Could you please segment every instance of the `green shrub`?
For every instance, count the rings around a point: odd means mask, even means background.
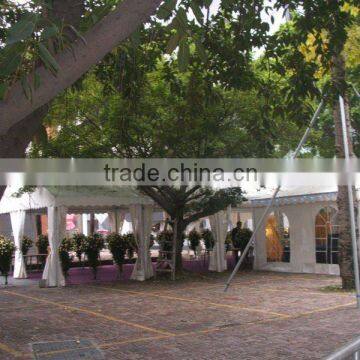
[[[169,230],[164,230],[158,234],[157,240],[162,251],[167,251],[171,252],[173,247],[173,232]]]
[[[188,236],[188,238],[190,242],[190,247],[194,252],[196,256],[196,251],[198,246],[199,246],[201,238],[201,236],[197,230],[196,229],[192,229],[194,230],[191,230]]]
[[[153,247],[155,239],[155,236],[151,234],[150,233],[150,237],[149,250],[152,246]]]
[[[59,254],[61,262],[61,264],[64,276],[67,277],[69,269],[70,269],[73,257],[70,255],[70,251],[72,251],[73,246],[72,239],[64,238],[59,248]]]
[[[49,236],[40,234],[38,237],[37,242],[36,240],[36,245],[38,249],[38,253],[41,254],[47,254],[48,251],[47,251],[49,244],[48,237]]]
[[[117,265],[120,273],[121,273],[125,257],[126,254],[128,249],[128,245],[125,238],[119,234],[116,233],[112,233],[107,236],[106,240],[108,244],[109,249],[112,254],[114,261]]]
[[[99,265],[99,258],[100,252],[104,247],[104,240],[101,234],[96,233],[91,236],[89,236],[85,237],[84,242],[84,251],[87,257],[89,265],[93,270],[94,275],[94,279],[96,279],[97,272],[97,268]]]
[[[240,249],[241,252],[243,252],[250,239],[252,235],[252,231],[250,229],[244,228],[239,229],[235,227],[232,231],[231,236],[233,248]]]
[[[231,238],[231,231],[229,231],[226,236],[225,241],[225,251],[228,252],[231,248],[232,241]]]
[[[84,242],[86,237],[84,234],[76,233],[73,235],[73,239],[72,244],[73,245],[72,249],[76,254],[77,257],[80,263],[81,263],[81,259],[82,255],[84,252]]]
[[[23,236],[21,247],[22,254],[23,256],[27,255],[27,254],[29,250],[32,246],[33,245],[33,241],[28,237],[27,236]]]
[[[202,233],[202,237],[204,241],[207,252],[208,251],[212,250],[215,244],[215,239],[213,234],[211,230],[207,229],[204,229]]]
[[[127,254],[129,259],[132,259],[134,256],[134,252],[137,252],[138,250],[135,237],[133,233],[128,233],[122,236],[126,244],[127,250]]]
[[[8,274],[10,270],[12,261],[12,257],[14,252],[16,248],[14,243],[9,239],[5,237],[0,235],[0,271],[3,276],[5,276],[5,285],[9,284],[8,283]]]

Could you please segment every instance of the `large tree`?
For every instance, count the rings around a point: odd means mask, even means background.
[[[350,29],[358,15],[358,1],[317,1],[287,2],[288,6],[294,10],[292,21],[288,24],[270,40],[267,55],[271,62],[273,70],[288,78],[288,83],[282,88],[287,100],[285,106],[287,113],[297,117],[302,115],[304,106],[319,101],[322,96],[326,102],[327,106],[323,120],[331,116],[332,124],[329,128],[335,141],[330,141],[330,145],[335,143],[334,151],[327,146],[327,154],[335,153],[337,157],[344,158],[344,149],[340,111],[339,96],[342,96],[345,102],[345,111],[350,156],[354,156],[351,134],[351,123],[349,105],[351,87],[346,78],[345,56],[344,49]],[[339,258],[340,272],[344,289],[353,288],[354,284],[348,195],[346,186],[339,186],[337,202],[338,206],[338,218],[340,231]],[[309,145],[318,150],[316,143],[310,141]],[[318,89],[322,87],[322,95]]]
[[[207,54],[207,66],[203,65],[202,55],[190,42],[185,66],[180,56],[163,57],[163,50],[168,44],[169,34],[159,29],[144,29],[140,32],[138,41],[130,40],[111,52],[84,80],[81,87],[70,89],[54,102],[48,117],[48,126],[58,130],[50,131],[51,135],[33,144],[32,156],[79,157],[181,157],[186,158],[235,156],[239,157],[270,156],[277,153],[273,141],[278,135],[267,130],[267,118],[263,118],[261,109],[265,98],[257,96],[257,66],[252,66],[250,50],[244,63],[233,65],[237,73],[230,76],[231,57],[227,57],[239,40],[233,35],[236,30],[235,25],[230,32],[227,24],[219,22],[219,16],[208,22],[208,38],[203,46]],[[140,189],[155,200],[171,217],[177,241],[177,266],[181,267],[182,234],[189,223],[224,209],[229,205],[241,202],[242,194],[240,189],[213,190],[201,187],[144,186]],[[226,68],[226,74],[222,74],[221,67]],[[221,43],[222,51],[216,49]]]

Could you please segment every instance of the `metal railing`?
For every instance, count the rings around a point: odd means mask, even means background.
[[[346,360],[351,359],[356,360],[360,360],[360,337],[356,339],[337,350],[333,353],[324,359],[327,360]]]

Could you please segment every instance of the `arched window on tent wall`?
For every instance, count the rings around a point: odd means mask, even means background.
[[[267,218],[265,230],[266,241],[267,261],[270,262],[290,262],[290,231],[289,222],[287,216],[283,213],[278,210],[271,213]]]
[[[337,220],[337,211],[333,208],[328,206],[321,209],[316,216],[315,221],[315,231],[316,253],[316,263],[334,264],[338,264],[338,255],[339,233],[339,226]]]

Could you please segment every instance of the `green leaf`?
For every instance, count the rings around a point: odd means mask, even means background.
[[[27,79],[26,75],[25,75],[21,77],[21,83],[23,90],[25,94],[25,95],[29,101],[32,101],[32,90],[30,85]]]
[[[135,48],[138,48],[140,46],[141,40],[140,35],[140,31],[139,30],[135,31],[131,36],[131,40],[132,44]]]
[[[38,46],[39,54],[40,57],[45,66],[52,72],[55,74],[58,72],[59,68],[59,66],[55,59],[48,50],[44,44],[40,43]]]
[[[8,87],[8,84],[4,83],[0,83],[0,100],[4,100]]]
[[[182,39],[180,42],[179,46],[178,57],[178,64],[180,72],[185,72],[187,69],[189,64],[190,54],[190,50],[188,42],[187,43],[186,39]]]
[[[201,24],[203,24],[204,19],[204,15],[199,5],[193,2],[192,2],[190,6],[195,16],[197,21]]]
[[[4,57],[0,62],[0,76],[6,77],[11,75],[17,70],[21,63],[22,58],[20,54],[18,54],[13,57],[9,56]]]
[[[83,45],[87,45],[87,41],[86,40],[83,36],[74,26],[70,25],[65,25],[70,28],[79,39],[81,39],[81,41],[85,44]]]
[[[180,8],[172,24],[170,25],[173,26],[180,32],[184,35],[187,32],[188,26],[187,16],[185,10],[182,8]]]
[[[53,37],[57,36],[59,34],[59,30],[57,26],[54,24],[50,26],[45,28],[41,35],[41,39],[44,40],[46,40]]]
[[[172,35],[167,45],[166,49],[166,53],[168,54],[172,54],[172,53],[177,47],[178,46],[182,36],[181,35],[179,32],[176,32],[176,33]]]
[[[157,13],[157,17],[162,20],[164,20],[171,16],[171,15],[175,8],[177,3],[177,0],[167,0],[167,2],[166,0],[162,6],[161,5]]]
[[[41,79],[38,73],[35,72],[34,79],[34,88],[35,90],[39,88],[41,81]]]
[[[205,62],[207,59],[207,54],[204,46],[203,45],[202,41],[198,38],[196,40],[195,38],[196,50],[197,52],[203,62]]]
[[[16,23],[8,30],[7,35],[7,39],[6,43],[9,45],[13,44],[20,41],[28,39],[33,33],[35,28],[36,22],[36,18],[33,17],[35,16],[25,16],[25,17]]]

